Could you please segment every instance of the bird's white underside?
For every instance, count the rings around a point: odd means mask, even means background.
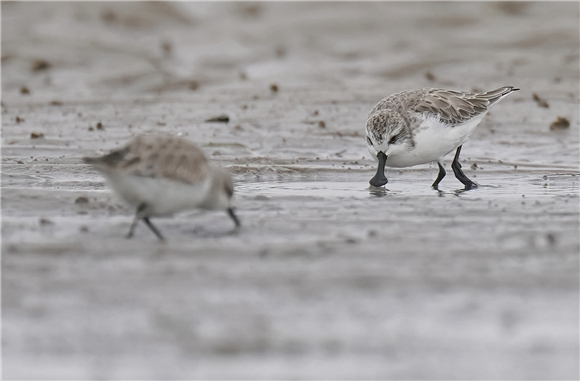
[[[457,125],[452,127],[442,123],[437,117],[427,116],[414,133],[415,146],[410,149],[401,144],[395,144],[378,148],[388,156],[386,166],[396,168],[413,166],[442,160],[447,155],[466,142],[472,133],[488,112],[484,112],[471,120],[461,125]],[[374,147],[369,146],[369,151],[376,156],[376,151]]]
[[[197,208],[205,208],[214,209],[215,205],[205,205],[209,195],[212,190],[212,180],[209,175],[202,181],[193,185],[182,183],[176,181],[160,178],[151,178],[147,177],[130,175],[116,171],[110,171],[103,173],[112,189],[129,204],[136,207],[144,203],[147,205],[147,216],[169,216],[177,212]],[[226,202],[221,208],[225,209],[228,205],[228,200],[222,200]]]

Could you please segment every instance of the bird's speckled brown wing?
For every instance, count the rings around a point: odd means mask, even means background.
[[[430,89],[413,109],[413,111],[424,113],[429,113],[438,116],[443,122],[447,123],[451,126],[460,125],[486,112],[489,107],[511,92],[517,90],[512,87],[503,87],[498,89],[484,93],[479,94],[440,89]]]
[[[410,112],[427,113],[436,116],[441,120],[451,126],[460,125],[481,114],[486,112],[489,107],[511,92],[518,90],[508,86],[481,94],[442,89],[426,88],[421,89],[404,91],[390,96],[384,99],[376,105],[371,112],[371,115],[377,111],[388,108],[397,111],[404,116]]]
[[[124,147],[100,158],[84,158],[85,162],[104,169],[120,171],[129,175],[157,178],[164,178],[188,184],[193,184],[204,179],[210,169],[204,153],[192,143],[184,139],[165,135],[139,135]]]

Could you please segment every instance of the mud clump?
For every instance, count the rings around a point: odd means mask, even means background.
[[[40,139],[45,137],[43,133],[38,133],[32,132],[30,135],[30,139]]]
[[[167,40],[165,40],[161,42],[161,49],[165,58],[169,58],[172,56],[173,46],[171,42]]]
[[[562,117],[558,117],[555,121],[551,123],[550,128],[551,131],[568,129],[570,127],[570,123],[568,119]]]
[[[545,108],[549,108],[549,106],[548,102],[544,99],[540,97],[535,93],[533,93],[533,98],[539,106]]]
[[[505,1],[501,2],[494,3],[494,6],[501,12],[507,15],[512,16],[521,16],[525,14],[528,7],[529,7],[529,3],[522,1]]]
[[[45,218],[40,218],[39,220],[39,224],[42,226],[54,225],[54,222],[49,219]]]
[[[206,123],[228,123],[229,121],[229,116],[225,114],[224,114],[213,117],[205,120]]]
[[[86,204],[90,201],[89,200],[87,197],[81,196],[75,200],[75,204],[82,205]]]
[[[41,59],[37,59],[33,61],[31,67],[31,71],[36,72],[37,72],[49,69],[51,66],[51,64],[45,60]]]
[[[187,87],[188,89],[193,91],[198,89],[200,85],[200,84],[198,81],[194,80],[188,80],[186,81]]]

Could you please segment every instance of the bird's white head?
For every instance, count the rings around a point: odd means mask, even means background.
[[[210,209],[222,209],[226,211],[235,224],[238,229],[241,223],[234,212],[234,208],[232,204],[232,198],[234,191],[232,178],[230,173],[225,169],[211,162],[209,164],[212,169],[211,174],[211,187],[205,200],[203,207]]]
[[[404,118],[397,112],[393,110],[386,109],[377,111],[368,117],[366,127],[366,139],[367,147],[371,155],[376,159],[381,152],[387,156],[395,155],[400,152],[409,150],[413,144],[407,124]]]
[[[407,125],[407,121],[396,111],[389,109],[382,109],[370,115],[367,120],[366,129],[366,139],[367,147],[371,155],[379,162],[376,175],[371,179],[370,184],[374,186],[380,186],[385,185],[388,181],[384,174],[384,168],[387,162],[388,157],[410,149],[414,145]]]

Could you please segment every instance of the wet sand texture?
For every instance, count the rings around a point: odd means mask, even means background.
[[[325,3],[2,3],[2,379],[578,379],[579,365],[579,148],[579,5],[573,2]],[[80,158],[107,153],[140,132],[171,132],[195,141],[211,159],[232,171],[236,182],[235,204],[244,228],[237,234],[230,234],[231,222],[222,212],[187,213],[155,221],[169,241],[162,245],[142,224],[131,241],[124,238],[134,214]],[[368,112],[382,97],[401,90],[429,86],[465,90],[489,90],[508,85],[522,89],[493,109],[462,149],[462,162],[465,173],[482,187],[462,194],[446,160],[447,177],[440,183],[441,194],[429,188],[438,170],[434,164],[387,171],[387,190],[373,193],[367,185],[376,168],[365,147],[364,126]]]

